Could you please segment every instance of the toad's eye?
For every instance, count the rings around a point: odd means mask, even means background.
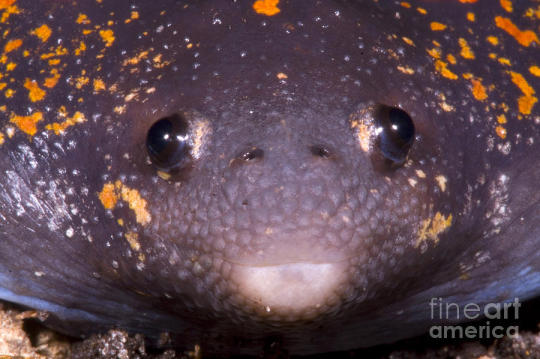
[[[374,115],[377,137],[377,145],[382,155],[394,165],[402,165],[405,161],[408,153],[414,140],[415,134],[415,126],[410,116],[400,108],[383,105],[379,105],[376,109]]]
[[[188,167],[192,160],[190,153],[190,144],[191,142],[188,122],[181,114],[173,114],[173,115],[159,119],[151,126],[147,133],[146,144],[147,151],[153,165],[158,169],[167,173],[177,173]]]

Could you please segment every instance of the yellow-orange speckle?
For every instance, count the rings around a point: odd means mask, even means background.
[[[147,204],[146,200],[141,197],[139,193],[136,189],[132,189],[124,185],[121,188],[121,196],[122,200],[128,203],[130,209],[134,210],[136,217],[136,221],[141,224],[144,225],[149,223],[151,219],[150,213],[146,209]]]
[[[481,101],[485,100],[488,97],[485,88],[481,82],[481,81],[482,80],[473,78],[469,81],[471,81],[472,87],[472,93],[475,99]]]
[[[30,33],[38,37],[42,42],[46,42],[49,38],[52,32],[52,31],[48,25],[44,24],[39,27],[34,29],[34,30]]]
[[[151,219],[151,215],[146,208],[147,204],[146,200],[142,198],[136,189],[132,189],[122,183],[122,182],[118,180],[113,184],[109,182],[104,185],[102,190],[98,195],[103,206],[107,209],[113,209],[116,205],[118,200],[121,199],[129,205],[129,208],[135,212],[136,220],[139,224],[145,225],[149,223]]]
[[[124,235],[129,244],[133,251],[140,251],[140,244],[138,241],[138,234],[130,231]]]
[[[4,94],[6,98],[12,98],[15,93],[16,92],[12,89],[7,89]]]
[[[110,183],[105,183],[101,191],[98,196],[101,202],[105,209],[111,210],[115,207],[118,200],[118,196],[116,195],[115,188],[114,184]]]
[[[496,133],[501,139],[505,139],[507,134],[507,132],[505,128],[501,126],[497,126],[495,129]]]
[[[411,4],[407,2],[401,2],[400,5],[405,8],[411,8]]]
[[[23,41],[20,39],[12,39],[14,40],[9,40],[4,46],[4,53],[6,53],[6,54],[17,49],[22,45]]]
[[[90,20],[88,18],[86,14],[79,13],[77,20],[76,18],[76,23],[81,24],[86,24],[84,25],[90,24]]]
[[[520,113],[526,115],[530,114],[534,105],[538,100],[534,95],[535,91],[528,83],[524,77],[520,74],[512,71],[510,71],[511,79],[514,84],[520,89],[523,94],[518,100],[518,106]]]
[[[3,10],[13,5],[16,1],[17,0],[0,0],[0,10]]]
[[[502,29],[512,36],[523,46],[527,47],[533,42],[540,43],[538,38],[534,31],[530,30],[521,31],[510,19],[504,17],[498,16],[495,19],[496,26]]]
[[[35,80],[31,80],[27,77],[25,80],[24,86],[29,92],[28,96],[31,101],[34,102],[40,101],[45,97],[46,93],[46,91],[41,89]]]
[[[35,112],[28,116],[20,116],[13,114],[10,119],[10,122],[15,124],[20,130],[26,133],[31,136],[35,135],[37,131],[37,123],[43,120],[43,116],[42,112]]]
[[[511,66],[511,64],[510,60],[506,58],[500,57],[499,59],[498,57],[498,62],[503,65],[507,66]]]
[[[397,66],[397,69],[401,72],[405,74],[411,75],[415,73],[414,69],[411,68],[407,66]]]
[[[466,16],[468,21],[473,22],[475,21],[475,14],[472,12],[468,12]]]
[[[455,65],[457,62],[456,58],[452,54],[448,54],[446,58],[447,58],[447,61],[451,64]]]
[[[448,26],[444,24],[439,22],[431,22],[430,25],[431,30],[434,31],[441,31],[446,29],[447,27]]]
[[[271,16],[278,14],[281,10],[277,7],[279,0],[258,0],[254,2],[253,7],[256,13]]]
[[[14,14],[18,14],[20,13],[20,9],[15,5],[15,0],[0,0],[0,10],[4,10],[0,19],[0,23],[6,23],[11,15]]]
[[[460,54],[463,58],[468,59],[474,59],[475,57],[474,53],[469,46],[467,42],[464,38],[459,38],[458,42],[461,48],[461,50]]]
[[[282,72],[279,72],[276,76],[277,78],[281,80],[289,78],[288,77],[288,75]]]
[[[67,128],[76,124],[85,122],[86,120],[85,116],[81,112],[77,111],[72,117],[67,119],[61,123],[54,123],[46,125],[45,129],[49,130],[53,130],[56,135],[63,134]]]
[[[435,63],[435,67],[436,71],[440,73],[443,76],[449,79],[455,80],[459,77],[457,75],[447,68],[447,63],[441,60],[436,60]]]
[[[407,37],[402,37],[403,41],[407,44],[411,46],[415,46],[415,45],[412,39],[411,39]]]
[[[80,76],[75,79],[75,86],[77,89],[81,89],[83,87],[87,84],[88,84],[90,80],[88,77],[84,76]]]
[[[507,123],[507,120],[505,114],[502,114],[497,116],[497,121],[499,124],[503,124]]]
[[[438,48],[434,48],[432,49],[427,49],[428,54],[433,57],[433,58],[438,59],[441,57],[441,50]]]
[[[6,71],[12,71],[16,68],[17,64],[12,62],[11,62],[6,65]]]
[[[421,227],[418,232],[418,237],[414,247],[418,247],[420,244],[428,239],[432,240],[436,245],[439,240],[439,235],[449,228],[452,223],[452,216],[451,214],[447,217],[443,215],[438,211],[433,218],[429,218],[423,221]]]
[[[424,8],[418,7],[417,10],[420,14],[424,15],[428,13],[427,12]]]
[[[86,44],[82,41],[80,41],[79,46],[79,47],[74,50],[76,56],[79,56],[82,52],[86,51]]]
[[[508,12],[512,12],[513,10],[512,2],[509,0],[500,0],[500,4],[503,9]]]
[[[114,32],[110,29],[106,29],[108,30],[101,30],[100,29],[99,34],[104,42],[106,47],[110,47],[115,40]]]
[[[98,78],[93,80],[93,87],[95,92],[98,92],[106,89],[106,87],[104,81]]]
[[[48,88],[51,88],[55,87],[60,77],[60,75],[56,69],[52,69],[54,70],[51,70],[51,77],[46,78],[43,85]]]
[[[529,72],[534,75],[538,77],[540,77],[540,67],[534,65],[530,67],[529,68]]]
[[[499,41],[497,37],[495,36],[489,36],[486,38],[488,42],[494,46],[497,46],[499,43]]]

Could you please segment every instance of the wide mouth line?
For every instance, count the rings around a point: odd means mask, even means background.
[[[292,265],[328,265],[343,264],[348,262],[353,257],[346,257],[341,260],[324,261],[304,260],[294,260],[282,261],[274,263],[275,262],[264,264],[257,264],[243,263],[235,260],[231,260],[227,258],[221,257],[216,257],[216,258],[229,263],[233,265],[244,267],[253,268],[261,268],[276,267]]]

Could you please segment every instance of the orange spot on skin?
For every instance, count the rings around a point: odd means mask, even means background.
[[[83,87],[87,84],[88,84],[90,80],[88,77],[84,76],[80,76],[75,79],[75,86],[77,89],[81,89]]]
[[[407,2],[401,2],[400,5],[405,8],[411,8],[411,4]]]
[[[110,183],[106,183],[103,187],[101,193],[100,191],[98,196],[102,204],[105,209],[109,210],[113,209],[116,205],[118,200],[118,196],[116,195],[115,188],[114,184]]]
[[[129,244],[131,248],[135,251],[140,251],[140,247],[141,248],[139,241],[138,243],[138,237],[137,233],[133,232],[129,232],[125,234],[125,237]]]
[[[466,16],[468,21],[473,22],[475,21],[475,14],[471,12],[468,12]]]
[[[77,18],[76,21],[77,24],[86,24],[84,25],[90,24],[90,20],[88,19],[87,15],[80,13]]]
[[[407,44],[411,46],[416,46],[413,41],[414,40],[409,39],[411,38],[406,37],[402,37],[403,41]]]
[[[447,27],[448,26],[444,24],[439,22],[431,22],[430,25],[431,30],[434,31],[441,31],[446,29]]]
[[[482,84],[480,79],[474,79],[474,78],[470,80],[472,85],[472,93],[476,100],[482,101],[486,99],[488,96],[486,92],[486,88]]]
[[[35,135],[37,131],[37,123],[43,120],[43,116],[42,112],[35,112],[29,116],[18,116],[13,114],[10,119],[10,122],[15,124],[20,130],[31,136]]]
[[[414,69],[411,68],[407,66],[397,66],[397,69],[401,72],[405,74],[411,75],[415,73]]]
[[[420,14],[424,15],[427,14],[427,10],[423,9],[425,8],[418,7],[417,10]]]
[[[15,5],[16,0],[0,0],[0,10],[4,10],[0,19],[0,23],[6,23],[11,15],[14,14],[19,14],[20,12],[19,8]]]
[[[28,96],[29,98],[32,102],[36,102],[40,101],[45,97],[46,93],[46,91],[42,90],[39,86],[35,80],[31,80],[27,77],[25,80],[24,86],[29,92]]]
[[[0,10],[3,10],[14,4],[16,0],[0,0]]]
[[[528,83],[522,75],[516,72],[510,71],[511,79],[514,84],[520,89],[523,94],[518,100],[518,106],[520,113],[526,115],[530,114],[534,105],[538,100],[534,95],[535,91]]]
[[[100,29],[99,34],[104,42],[106,47],[110,47],[115,40],[114,32],[110,29],[106,29],[108,30],[101,30]]]
[[[501,139],[505,139],[507,134],[507,132],[505,128],[501,126],[497,126],[495,129],[496,133]]]
[[[529,68],[529,72],[535,76],[540,77],[540,67],[536,66],[532,66],[530,67]]]
[[[279,0],[258,0],[254,2],[253,7],[256,13],[271,16],[278,14],[281,10],[277,7]]]
[[[433,58],[438,59],[441,57],[441,50],[437,48],[432,48],[434,49],[427,49],[428,54],[433,57]]]
[[[14,40],[10,40],[5,44],[4,49],[4,53],[6,54],[17,49],[22,45],[23,41],[20,39],[12,39]]]
[[[50,27],[44,24],[30,32],[32,34],[38,37],[42,42],[46,42],[49,38],[52,32],[50,28]]]
[[[136,220],[139,224],[146,225],[151,221],[151,216],[146,208],[147,204],[146,200],[142,198],[136,189],[132,189],[122,183],[121,181],[117,180],[114,184],[109,182],[104,185],[101,192],[97,195],[105,209],[111,210],[115,207],[119,199],[120,199],[128,204],[130,209],[135,212]]]
[[[464,3],[475,3],[478,1],[476,0],[459,0],[459,2]]]
[[[87,121],[86,120],[85,116],[81,112],[77,111],[72,117],[67,119],[61,123],[54,123],[46,125],[45,129],[49,130],[53,130],[56,135],[63,134],[67,128],[75,125],[79,123],[83,123]]]
[[[512,2],[509,0],[500,0],[500,4],[502,8],[506,11],[511,13],[513,10]]]
[[[534,31],[529,30],[521,31],[510,19],[499,16],[495,17],[495,22],[496,26],[502,29],[506,32],[513,37],[523,46],[527,47],[533,42],[540,43],[538,38]]]
[[[469,46],[467,42],[464,38],[459,38],[458,42],[461,49],[460,55],[464,58],[467,59],[474,59],[475,57],[474,53]]]
[[[447,218],[438,211],[433,218],[429,218],[423,221],[421,227],[418,232],[418,237],[414,247],[417,247],[423,242],[429,239],[433,241],[436,245],[439,240],[439,235],[448,229],[452,224],[452,214],[449,214]]]
[[[503,57],[499,58],[498,57],[498,62],[503,65],[507,66],[511,66],[511,63],[509,59],[505,58],[501,58]]]
[[[436,71],[440,73],[443,76],[449,79],[455,80],[459,77],[458,76],[447,68],[447,63],[441,60],[436,60],[435,63],[435,67]]]
[[[507,123],[507,122],[505,114],[502,114],[497,116],[497,121],[499,124],[503,124]]]
[[[455,65],[457,62],[456,58],[452,54],[448,54],[446,58],[447,58],[447,61],[451,64]]]
[[[78,48],[74,51],[76,56],[79,56],[82,52],[86,51],[86,44],[82,41],[81,41]]]
[[[100,79],[94,79],[93,82],[93,87],[95,92],[98,92],[106,89],[105,83]]]
[[[52,69],[54,70],[51,70],[51,77],[46,78],[43,85],[48,88],[52,88],[55,87],[60,77],[60,75],[56,69]]]
[[[499,43],[499,41],[497,37],[495,36],[489,36],[486,38],[489,43],[494,46],[497,46]]]

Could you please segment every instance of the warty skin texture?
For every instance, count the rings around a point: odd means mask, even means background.
[[[78,2],[20,1],[1,2],[3,51],[0,164],[0,298],[50,312],[49,325],[76,336],[116,326],[156,337],[168,331],[179,348],[202,342],[206,353],[257,353],[267,337],[279,338],[291,353],[313,353],[374,345],[425,332],[431,324],[429,301],[434,297],[461,304],[524,300],[540,294],[539,157],[538,72],[538,40],[526,41],[538,28],[537,2],[515,2],[511,13],[497,2],[464,5],[457,1],[409,3],[361,1],[279,2],[277,12],[256,13],[253,2],[96,1]],[[166,180],[149,161],[145,145],[147,131],[158,118],[183,113],[190,126],[192,160],[188,169]],[[399,107],[411,115],[417,134],[404,166],[388,167],[374,137],[376,104]],[[263,154],[247,162],[245,154],[256,148]],[[517,32],[503,18],[517,25]]]

